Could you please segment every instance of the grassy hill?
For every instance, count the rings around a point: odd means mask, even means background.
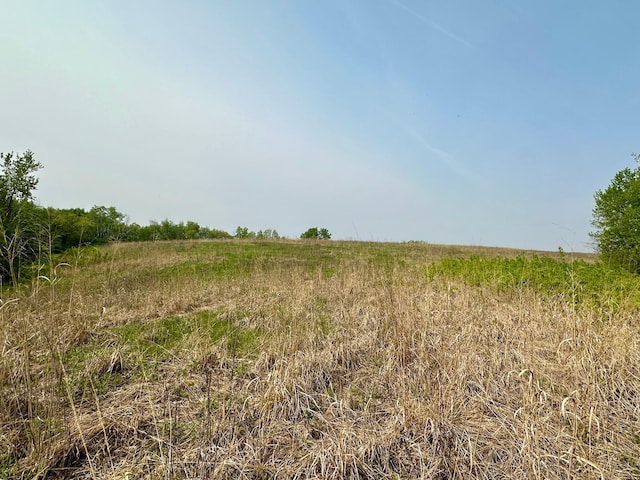
[[[197,478],[409,478],[442,479],[495,478],[583,479],[640,478],[640,279],[597,263],[595,256],[421,244],[278,241],[187,241],[113,245],[72,251],[37,272],[31,284],[3,291],[0,313],[2,352],[0,359],[0,478],[192,479]]]

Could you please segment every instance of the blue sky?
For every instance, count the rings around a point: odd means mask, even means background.
[[[272,228],[294,238],[311,226],[327,227],[335,238],[386,241],[422,240],[426,242],[588,251],[593,193],[606,186],[617,171],[634,163],[630,154],[640,150],[640,38],[634,24],[640,16],[640,3],[633,1],[423,1],[411,0],[171,1],[0,1],[0,151],[32,150],[43,164],[37,195],[40,204],[58,207],[114,206],[140,225],[153,220],[194,221],[233,232],[239,224],[254,230]]]

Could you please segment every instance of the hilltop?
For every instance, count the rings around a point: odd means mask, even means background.
[[[429,478],[452,479],[483,478],[637,478],[640,474],[640,426],[637,413],[640,388],[640,279],[598,263],[595,255],[457,246],[320,241],[258,241],[216,240],[114,244],[70,250],[33,273],[31,282],[3,292],[0,316],[3,350],[0,362],[1,476],[13,478]]]

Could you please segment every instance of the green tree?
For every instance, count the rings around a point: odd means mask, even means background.
[[[95,241],[96,226],[88,212],[81,208],[63,209],[48,208],[46,211],[47,218],[43,222],[48,233],[50,248],[53,253],[57,253],[79,245]]]
[[[256,233],[252,231],[251,231],[246,227],[242,227],[238,226],[236,230],[235,237],[235,238],[240,239],[252,239],[256,238]]]
[[[123,238],[126,228],[126,215],[117,211],[115,207],[95,206],[88,213],[89,218],[95,226],[95,230],[92,241],[99,242],[106,242]]]
[[[598,251],[604,260],[624,267],[635,273],[640,273],[640,154],[633,154],[634,159],[639,165],[634,169],[626,168],[616,174],[608,187],[604,190],[597,191],[594,197],[595,201],[592,224],[596,230],[590,234],[597,246]]]
[[[20,155],[0,153],[0,166],[1,170],[0,179],[0,278],[9,279],[15,283],[19,278],[22,265],[35,259],[39,249],[39,234],[37,210],[32,202],[33,193],[39,181],[35,174],[43,166],[35,160],[32,151],[27,151]]]
[[[194,239],[201,238],[200,233],[201,227],[197,222],[191,221],[187,221],[184,230],[184,235],[186,239]]]
[[[323,228],[322,228],[319,230],[318,237],[320,240],[327,240],[331,239],[331,235],[328,230],[329,229]]]
[[[2,165],[2,173],[0,176],[0,208],[3,210],[0,216],[3,221],[7,221],[11,219],[15,211],[16,204],[22,200],[31,200],[38,183],[38,178],[33,174],[42,168],[41,164],[35,160],[31,151],[26,151],[24,154],[16,156],[13,152],[5,154],[0,152],[0,158]]]
[[[141,236],[142,228],[139,224],[135,223],[130,223],[127,227],[122,240],[133,242],[142,240]]]
[[[300,235],[300,239],[308,239],[327,240],[331,239],[331,235],[327,228],[322,228],[318,229],[317,227],[312,227]]]
[[[264,230],[259,230],[256,235],[256,238],[262,240],[267,239],[276,240],[274,239],[279,239],[280,237],[278,233],[275,229],[268,229]]]
[[[230,239],[234,237],[227,232],[222,230],[216,229],[211,229],[207,227],[201,227],[199,235],[200,235],[200,238],[213,239]]]
[[[319,234],[318,229],[317,227],[311,227],[300,235],[301,240],[302,239],[318,239]]]
[[[160,240],[159,235],[159,227],[157,222],[151,220],[150,225],[146,225],[141,227],[137,230],[137,236],[136,241],[155,241]]]

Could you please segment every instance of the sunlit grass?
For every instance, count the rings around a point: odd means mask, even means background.
[[[594,257],[568,258],[562,254],[420,244],[279,241],[275,242],[210,241],[112,245],[69,252],[54,261],[69,263],[16,290],[5,290],[0,311],[3,353],[0,359],[0,476],[20,478],[484,478],[638,478],[640,474],[640,325],[638,319],[638,279],[594,262]]]
[[[621,309],[640,310],[640,292],[638,276],[620,268],[613,268],[601,263],[587,262],[583,260],[567,261],[562,258],[560,260],[545,256],[518,256],[514,258],[486,257],[473,255],[466,258],[447,257],[433,264],[425,266],[425,274],[432,279],[439,275],[459,279],[472,286],[493,288],[500,293],[521,291],[525,289],[549,297],[555,297],[569,300],[577,306],[586,306],[607,316]]]

